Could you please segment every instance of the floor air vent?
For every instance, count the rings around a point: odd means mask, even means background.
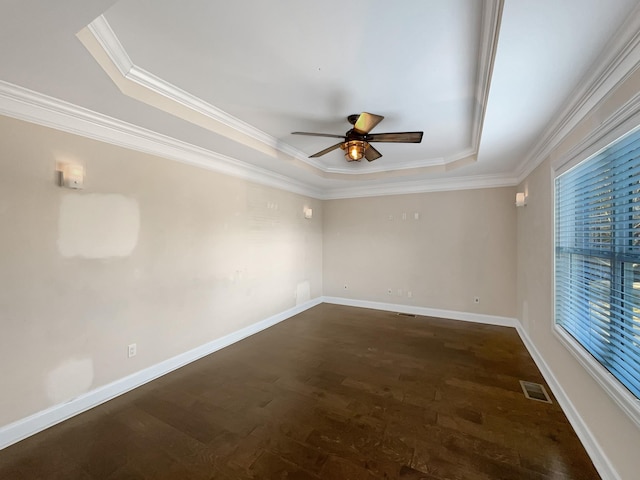
[[[520,381],[521,386],[526,398],[547,403],[552,403],[543,385],[536,383],[524,381]]]
[[[407,317],[416,318],[416,316],[415,314],[405,313],[397,312],[396,315],[399,316]]]

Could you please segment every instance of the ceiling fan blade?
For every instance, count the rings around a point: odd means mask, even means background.
[[[368,144],[368,148],[365,150],[364,155],[366,159],[370,162],[377,159],[378,158],[382,157],[382,154],[372,146]]]
[[[292,132],[292,134],[298,135],[317,136],[324,137],[339,138],[343,138],[344,140],[345,136],[344,135],[328,134],[322,133],[302,132]]]
[[[358,133],[362,134],[366,134],[369,132],[384,119],[384,117],[366,112],[363,112],[358,118],[354,125],[354,130]]]
[[[340,143],[334,145],[312,155],[308,158],[316,158],[324,155],[340,147],[343,143],[344,142],[340,142]]]
[[[420,143],[422,139],[423,132],[395,132],[393,133],[386,133],[370,134],[366,135],[365,140],[368,142],[384,142],[407,143]]]

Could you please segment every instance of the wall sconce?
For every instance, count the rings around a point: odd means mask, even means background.
[[[82,189],[84,180],[84,168],[82,165],[65,163],[58,166],[60,187],[61,186],[74,189]]]
[[[516,207],[522,207],[527,205],[526,201],[526,197],[524,192],[517,192],[516,195],[515,203]]]
[[[312,208],[306,207],[304,209],[304,218],[307,219],[311,219],[313,214]]]

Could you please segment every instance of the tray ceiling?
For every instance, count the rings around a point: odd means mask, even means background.
[[[42,94],[162,138],[175,147],[197,152],[201,165],[227,163],[289,182],[318,196],[342,196],[449,188],[513,184],[536,161],[534,153],[543,153],[542,145],[558,132],[552,123],[584,99],[583,91],[615,49],[623,46],[637,22],[637,1],[553,0],[454,0],[391,2],[372,0],[309,2],[296,0],[213,2],[209,1],[123,0],[118,2],[67,0],[55,7],[36,2],[9,2],[11,12],[0,21],[4,39],[0,51],[0,75],[5,93],[19,87]],[[316,159],[308,156],[335,143],[336,139],[290,135],[294,130],[343,134],[350,128],[345,117],[364,110],[386,117],[372,132],[425,131],[422,144],[375,144],[384,157],[372,162],[346,162],[340,149]],[[12,108],[0,106],[1,112],[20,117]],[[20,52],[6,46],[22,45]],[[177,159],[179,152],[165,155]]]

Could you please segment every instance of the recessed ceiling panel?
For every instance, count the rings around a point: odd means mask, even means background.
[[[285,0],[276,2],[252,1],[215,2],[198,0],[188,2],[128,0],[117,4],[104,15],[134,64],[231,115],[310,155],[330,145],[331,140],[290,136],[291,131],[314,131],[343,134],[350,128],[345,116],[366,111],[384,115],[385,119],[373,132],[422,130],[426,133],[420,145],[388,144],[379,148],[386,163],[407,166],[415,162],[419,165],[445,161],[471,149],[480,44],[482,3],[475,0],[443,0],[426,2],[348,1],[335,0],[320,2]],[[347,168],[341,149],[320,158],[326,168]]]
[[[269,182],[328,197],[342,197],[458,188],[515,185],[621,80],[640,65],[640,8],[638,0],[409,0],[394,2],[375,0],[277,0],[190,1],[146,0],[64,0],[40,3],[11,0],[0,10],[0,112],[8,115],[177,160]],[[293,136],[294,131],[324,132],[343,135],[350,127],[346,117],[366,110],[386,117],[372,132],[424,131],[422,144],[374,144],[383,156],[372,162],[346,162],[340,149],[314,160],[306,157],[333,144],[336,138]],[[97,20],[109,26],[111,46],[128,58],[130,68],[115,73],[104,68],[110,49],[101,45],[100,60],[86,42],[86,33]],[[217,119],[191,113],[165,93],[183,92],[186,99],[226,114]],[[154,80],[144,85],[135,82],[141,78]],[[137,97],[131,90],[148,89]]]

